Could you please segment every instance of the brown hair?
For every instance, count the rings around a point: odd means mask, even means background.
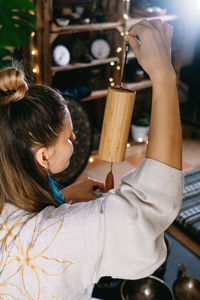
[[[35,162],[34,153],[35,146],[51,146],[56,140],[63,127],[63,120],[65,112],[66,103],[62,96],[56,91],[49,87],[35,84],[29,87],[24,77],[23,73],[15,68],[11,67],[0,71],[0,211],[2,211],[5,202],[11,203],[18,207],[31,212],[38,212],[49,205],[57,205],[52,192],[47,176],[47,172]]]

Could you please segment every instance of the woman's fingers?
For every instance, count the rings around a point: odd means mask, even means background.
[[[164,73],[173,72],[173,69],[171,63],[171,39],[173,31],[171,25],[164,25],[160,19],[149,20],[143,20],[134,25],[130,30],[129,34],[126,38],[132,48],[139,63],[146,72],[150,77],[152,79],[158,76],[158,74]],[[139,37],[139,40],[136,38]]]
[[[136,36],[134,36],[130,34],[129,34],[125,36],[125,41],[128,42],[136,56],[138,55],[138,53],[140,46],[139,42]]]
[[[93,186],[93,190],[99,189],[101,192],[105,192],[105,187],[104,183],[96,181],[93,181],[93,185],[91,186]]]
[[[166,37],[170,46],[171,46],[171,41],[173,33],[173,28],[170,24],[166,23],[163,24],[163,29]]]

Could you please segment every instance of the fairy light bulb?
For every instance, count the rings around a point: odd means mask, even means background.
[[[38,75],[39,71],[39,66],[37,65],[33,67],[32,72],[36,74],[37,73]]]
[[[126,34],[124,32],[120,32],[120,35],[123,36]]]
[[[34,15],[35,15],[35,12],[33,10],[29,10],[29,14]]]
[[[122,47],[118,47],[116,50],[117,53],[120,53],[122,51]]]
[[[114,66],[115,64],[114,60],[113,62],[112,60],[110,63],[111,66]]]
[[[36,50],[32,50],[31,53],[33,56],[36,55]]]
[[[111,76],[109,79],[110,82],[113,82],[113,78]]]
[[[121,67],[119,66],[116,67],[117,70],[121,70]]]
[[[112,87],[116,86],[115,85],[114,81],[113,83],[112,81],[110,85],[112,86],[110,87]]]
[[[35,32],[32,32],[31,35],[32,39],[35,35]]]
[[[89,163],[93,163],[94,161],[94,157],[91,156],[89,159]]]
[[[128,19],[128,15],[126,13],[124,14],[123,15],[124,19],[128,20],[126,19]]]
[[[129,143],[127,143],[126,147],[129,148],[130,148],[131,144]]]

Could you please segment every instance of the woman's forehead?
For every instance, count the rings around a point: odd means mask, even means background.
[[[67,107],[65,109],[65,120],[64,120],[66,127],[69,127],[67,128],[72,129],[72,127],[73,127],[70,113]]]

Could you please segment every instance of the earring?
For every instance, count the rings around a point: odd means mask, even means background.
[[[61,190],[63,187],[63,186],[56,182],[50,175],[48,171],[47,172],[47,177],[53,193],[54,198],[56,201],[58,205],[59,206],[66,203],[66,200],[63,193],[62,194]]]

